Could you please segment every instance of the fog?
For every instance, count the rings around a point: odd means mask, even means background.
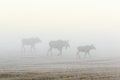
[[[68,40],[71,47],[66,50],[64,48],[62,57],[66,56],[65,58],[69,57],[73,59],[76,55],[78,45],[79,46],[89,45],[93,44],[96,48],[96,50],[92,50],[90,53],[93,58],[102,57],[119,57],[120,55],[120,51],[119,46],[120,48],[120,38],[119,33],[120,35],[120,25],[119,20],[120,22],[120,15],[119,17],[120,10],[119,1],[117,0],[112,1],[114,0],[108,1],[110,0],[103,0],[99,1],[99,0],[94,1],[96,0],[87,1],[89,0],[82,1],[64,0],[59,1],[51,0],[53,1],[44,0],[46,1],[30,0],[20,0],[22,1],[14,0],[9,1],[7,0],[3,0],[5,1],[0,1],[0,18],[0,49],[0,54],[2,58],[3,54],[5,56],[9,56],[7,57],[14,55],[17,57],[21,55],[22,53],[22,56],[31,54],[32,55],[39,55],[40,57],[45,56],[47,56],[47,52],[49,48],[49,43],[50,41],[59,40]],[[42,41],[42,42],[36,45],[36,47],[35,51],[31,53],[29,47],[27,47],[27,54],[23,53],[22,50],[22,44],[21,40],[25,38],[30,38],[33,37],[39,37]],[[57,54],[56,52],[55,55]]]
[[[49,44],[48,44],[52,39],[52,41],[57,40],[69,40],[70,48],[69,47],[66,51],[64,48],[63,55],[63,56],[68,54],[69,56],[70,54],[75,56],[77,51],[77,47],[79,46],[88,45],[94,44],[94,45],[96,48],[96,50],[92,50],[91,53],[92,56],[97,57],[116,57],[120,56],[119,54],[120,52],[120,48],[119,50],[120,45],[119,28],[120,27],[111,27],[113,26],[107,27],[99,26],[95,27],[91,26],[82,26],[76,27],[72,26],[62,27],[58,26],[54,27],[49,27],[50,26],[46,27],[21,27],[23,28],[19,27],[11,27],[1,28],[0,36],[1,36],[0,46],[0,50],[4,52],[8,52],[8,54],[15,55],[9,51],[13,51],[12,52],[16,51],[20,52],[22,47],[22,39],[27,38],[35,37],[39,37],[42,41],[42,42],[36,45],[36,51],[38,51],[37,54],[46,55],[49,48]],[[19,55],[21,53],[14,53]],[[29,52],[29,47],[27,47],[27,48]],[[5,54],[1,52],[0,54]],[[34,52],[33,54],[35,54]]]
[[[49,80],[47,79],[54,80],[82,80],[80,79],[89,80],[119,80],[120,76],[120,47],[120,0],[0,0],[0,79],[5,80],[11,79],[12,80]]]

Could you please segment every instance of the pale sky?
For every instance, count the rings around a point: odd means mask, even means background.
[[[120,1],[118,0],[0,0],[0,26],[4,25],[5,26],[9,25],[14,26],[40,26],[38,27],[45,26],[66,26],[83,26],[88,25],[86,26],[95,25],[103,25],[112,26],[110,25],[116,26],[120,25],[119,20],[120,22],[120,4],[119,6]]]
[[[103,41],[103,43],[109,42],[106,44],[110,43],[114,44],[114,42],[120,43],[120,42],[116,42],[120,40],[119,33],[120,35],[120,0],[0,0],[0,35],[2,40],[6,39],[21,38],[31,36],[43,36],[40,38],[46,37],[50,38],[49,37],[53,36],[57,38],[68,37],[79,39],[82,38],[86,41],[87,38],[89,42],[92,37],[94,42],[95,40],[97,45],[101,41]],[[100,39],[99,41],[97,40]]]
[[[66,31],[69,27],[69,30],[76,30],[84,28],[90,28],[87,26],[91,26],[90,29],[94,29],[102,27],[105,29],[107,30],[109,27],[109,30],[115,28],[119,29],[120,23],[120,4],[119,6],[120,1],[118,0],[0,0],[0,31],[7,30],[5,29],[12,30],[17,30],[19,31],[24,29],[25,30],[30,30],[37,29],[35,30],[41,29],[39,30],[43,31],[47,29],[52,29],[50,28],[57,30],[58,28],[58,31],[61,30],[65,29]],[[85,27],[86,26],[88,27]]]

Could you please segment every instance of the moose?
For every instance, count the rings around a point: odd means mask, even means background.
[[[34,50],[35,50],[35,45],[39,43],[40,42],[42,41],[37,37],[35,38],[28,38],[22,39],[22,46],[24,50],[24,53],[26,51],[25,48],[25,46],[30,46],[31,47],[31,51]]]
[[[84,56],[85,58],[88,54],[90,57],[90,51],[96,49],[94,45],[93,44],[91,45],[80,46],[77,48],[78,52],[76,54],[77,57],[78,55],[80,59],[80,54],[78,53],[82,52],[85,53]]]
[[[62,55],[62,51],[65,46],[66,49],[71,46],[69,45],[68,41],[61,40],[57,40],[55,41],[50,41],[49,43],[49,47],[50,47],[48,51],[48,55],[50,51],[51,55],[52,55],[52,51],[53,49],[57,49],[60,53],[57,55]]]

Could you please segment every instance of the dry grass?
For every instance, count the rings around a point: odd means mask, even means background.
[[[84,69],[80,69],[68,70],[64,70],[50,71],[46,72],[34,71],[18,71],[14,72],[13,70],[13,72],[7,71],[9,72],[5,71],[6,72],[2,71],[0,73],[0,80],[120,80],[120,69],[118,68],[86,68]]]

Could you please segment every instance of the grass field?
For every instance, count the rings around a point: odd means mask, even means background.
[[[0,59],[0,80],[120,80],[120,58],[85,58],[79,59],[69,57],[71,58],[69,58],[65,56],[41,56],[38,54],[19,54],[9,55],[11,54],[2,56],[1,54]]]
[[[120,80],[120,68],[82,68],[80,69],[72,69],[68,70],[70,69],[66,70],[62,69],[63,70],[59,70],[43,71],[39,71],[41,70],[37,71],[1,71],[0,74],[0,80]]]

